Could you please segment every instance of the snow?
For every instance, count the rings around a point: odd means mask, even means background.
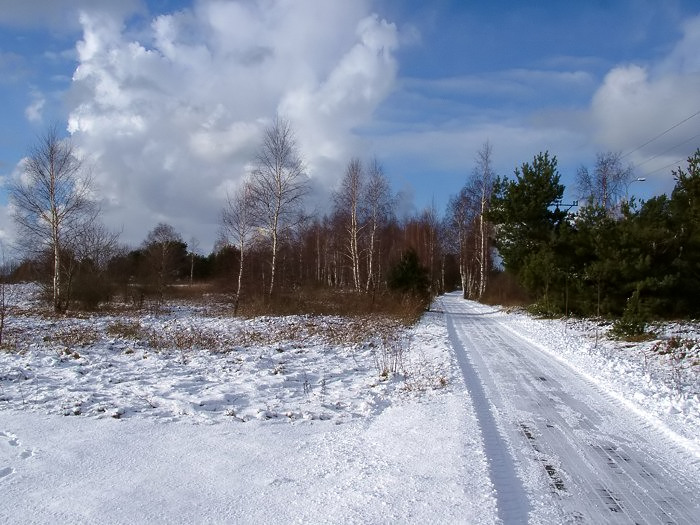
[[[61,318],[40,311],[31,286],[14,287],[0,366],[0,521],[11,523],[183,523],[200,522],[275,523],[498,523],[499,510],[478,412],[485,415],[485,399],[472,400],[441,312],[428,311],[417,325],[407,329],[388,319],[305,316],[233,318],[217,305],[173,304],[156,311],[130,311]],[[646,418],[691,453],[700,459],[700,400],[697,325],[682,322],[660,326],[657,340],[633,344],[606,339],[605,328],[586,320],[541,320],[519,312],[475,305],[510,330],[527,339]],[[663,351],[673,335],[684,337],[686,360]],[[399,373],[381,373],[386,364],[396,363]]]
[[[217,308],[179,304],[154,312],[65,317],[42,314],[24,292],[8,323],[7,344],[0,354],[0,519],[7,523],[114,523],[169,522],[285,523],[462,522],[492,524],[497,513],[474,409],[456,370],[442,315],[430,314],[409,330],[390,320],[300,316],[245,319],[228,317]],[[382,374],[377,365],[391,361],[393,348],[401,348],[399,374]]]
[[[499,515],[504,523],[699,523],[700,503],[696,496],[700,486],[700,466],[692,442],[678,435],[656,418],[625,399],[602,381],[563,358],[552,341],[529,337],[525,328],[532,322],[537,329],[548,328],[535,320],[525,319],[526,327],[518,329],[512,316],[498,309],[461,300],[455,294],[438,299],[437,305],[445,311],[448,329],[476,408],[496,493]],[[525,492],[527,499],[516,504],[513,496]]]
[[[650,328],[654,334],[650,340],[637,343],[622,341],[607,336],[611,326],[584,319],[536,319],[522,312],[498,312],[499,318],[505,320],[505,325],[520,336],[549,351],[553,357],[562,360],[628,406],[700,458],[700,324],[687,322],[660,323]],[[672,339],[683,342],[680,348],[674,350],[667,347]]]

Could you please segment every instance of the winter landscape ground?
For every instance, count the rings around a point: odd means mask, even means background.
[[[312,523],[696,523],[700,521],[700,331],[694,323],[669,323],[655,327],[657,335],[649,341],[631,344],[606,338],[607,327],[588,320],[540,320],[525,314],[464,301],[457,293],[439,297],[416,325],[408,329],[389,319],[297,316],[234,319],[218,303],[169,305],[158,310],[62,317],[41,314],[32,286],[14,288],[0,356],[0,521],[10,523]]]

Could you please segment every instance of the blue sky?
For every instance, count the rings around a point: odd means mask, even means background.
[[[68,134],[92,166],[107,225],[123,232],[123,241],[136,246],[158,221],[171,222],[186,238],[197,237],[205,250],[211,248],[227,190],[234,189],[249,168],[262,130],[277,111],[290,118],[309,171],[321,192],[332,190],[351,156],[380,159],[394,189],[412,197],[403,209],[420,209],[434,202],[440,212],[472,171],[476,152],[487,139],[493,146],[495,168],[499,175],[512,175],[513,169],[544,149],[557,156],[569,199],[575,198],[573,176],[580,165],[592,166],[597,152],[620,151],[646,182],[633,185],[630,191],[644,198],[672,189],[671,167],[700,147],[700,100],[700,8],[695,1],[596,1],[578,2],[339,0],[194,1],[0,0],[0,176],[5,183],[19,174],[18,163],[39,135],[54,121]],[[10,242],[14,233],[5,193],[0,188],[0,238]],[[688,120],[647,145],[638,147],[690,116]]]

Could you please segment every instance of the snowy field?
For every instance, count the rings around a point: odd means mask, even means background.
[[[407,329],[390,320],[300,316],[234,319],[214,306],[175,304],[154,312],[59,318],[40,313],[28,287],[13,289],[0,362],[0,521],[10,523],[190,523],[194,522],[245,523],[497,523],[496,504],[476,415],[450,344],[443,314],[429,311],[415,327]],[[693,451],[700,461],[699,331],[695,325],[670,325],[660,328],[660,339],[634,345],[608,340],[588,321],[536,320],[521,313],[495,313],[510,329],[537,343],[626,402]],[[383,373],[386,368],[397,368],[399,373]]]

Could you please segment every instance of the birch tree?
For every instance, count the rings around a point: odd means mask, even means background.
[[[367,264],[367,278],[365,289],[368,293],[372,286],[376,286],[375,260],[377,251],[378,231],[382,223],[386,221],[391,212],[391,195],[388,182],[379,163],[375,157],[370,164],[368,170],[368,178],[363,199],[364,205],[364,214],[366,218],[368,231]]]
[[[478,296],[479,300],[483,295],[487,285],[489,269],[488,222],[486,218],[494,185],[495,175],[492,165],[492,146],[487,140],[477,154],[471,186],[478,203],[478,229],[476,255],[479,269]]]
[[[364,176],[361,161],[357,158],[353,158],[348,163],[339,189],[334,196],[336,211],[343,223],[346,245],[346,256],[350,262],[353,280],[353,286],[359,292],[362,287],[360,271],[360,260],[359,237],[361,226],[359,219],[360,200],[363,192],[363,180]]]
[[[473,195],[466,186],[461,189],[460,193],[452,197],[448,204],[446,221],[449,237],[452,241],[452,249],[458,253],[458,264],[463,295],[466,300],[472,294],[474,278],[470,263],[470,239],[472,235],[473,226],[475,221]]]
[[[263,141],[256,158],[256,166],[252,173],[252,182],[251,191],[256,217],[262,231],[268,237],[271,246],[269,295],[274,294],[277,260],[282,236],[294,226],[294,218],[308,191],[308,178],[298,152],[292,128],[286,119],[276,117],[273,123],[264,132]]]
[[[614,210],[622,199],[624,199],[632,177],[633,171],[631,165],[624,165],[621,154],[613,152],[597,153],[595,167],[592,173],[584,166],[579,167],[576,178],[576,183],[580,198],[588,201],[589,205],[595,205],[604,208],[608,214],[612,214]]]
[[[162,302],[165,290],[170,283],[183,269],[187,253],[186,246],[180,234],[168,223],[159,223],[148,234],[143,244],[143,249],[148,267],[150,280],[155,280],[156,291],[159,302]]]
[[[194,276],[194,267],[195,259],[198,255],[199,249],[199,240],[193,236],[190,238],[188,256],[190,260],[190,273],[189,280],[191,285],[193,284]]]
[[[247,253],[248,246],[252,239],[255,225],[254,219],[253,198],[252,186],[250,181],[245,181],[234,193],[233,195],[229,195],[227,205],[222,215],[222,221],[227,234],[235,244],[239,251],[239,263],[236,292],[234,304],[234,315],[237,313],[240,302],[244,269],[245,257]]]
[[[90,198],[91,180],[83,162],[76,154],[70,140],[60,138],[56,126],[50,128],[38,141],[24,161],[22,177],[10,187],[10,193],[15,212],[14,217],[18,225],[21,245],[29,252],[49,251],[52,255],[52,291],[54,312],[65,312],[67,296],[62,281],[62,266],[64,251],[74,236],[82,230],[84,224],[95,219],[99,210]]]

